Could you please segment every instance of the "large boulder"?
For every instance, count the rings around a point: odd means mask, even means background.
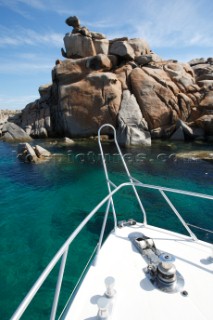
[[[45,138],[51,136],[52,132],[50,113],[50,108],[48,103],[44,101],[38,100],[35,101],[31,103],[30,103],[23,109],[22,114],[22,121],[21,125],[24,130],[30,135],[33,137],[40,138]]]
[[[96,55],[96,51],[92,38],[84,36],[80,34],[67,33],[64,38],[64,42],[67,58],[80,58],[92,56]]]
[[[122,90],[130,89],[131,85],[130,80],[130,75],[133,69],[133,66],[129,63],[126,64],[120,67],[116,68],[115,73],[122,86]]]
[[[194,124],[198,127],[203,128],[205,133],[208,135],[213,136],[213,114],[208,114],[201,116],[201,117],[194,121]]]
[[[52,130],[51,121],[50,108],[49,101],[52,94],[52,84],[46,84],[48,85],[43,85],[39,87],[40,99],[35,100],[35,101],[28,104],[22,111],[22,120],[21,125],[24,130],[30,135],[37,138],[44,138],[48,137],[52,135]]]
[[[80,25],[80,20],[75,16],[71,16],[66,19],[65,23],[73,28],[72,32],[65,35],[64,39],[65,51],[62,47],[62,55],[67,58],[80,58],[93,56],[97,54],[108,54],[109,48],[109,40],[107,40],[105,36],[101,33],[89,31],[86,27]]]
[[[93,56],[99,54],[106,54],[107,56],[109,49],[109,40],[105,39],[101,39],[93,38],[89,36],[85,36],[79,33],[67,33],[64,38],[64,42],[66,53],[66,57],[69,58],[81,58]]]
[[[201,100],[202,96],[199,91],[200,89],[196,83],[195,80],[193,71],[189,65],[171,61],[166,62],[156,62],[156,66],[144,66],[141,68],[135,68],[130,75],[132,91],[135,95],[144,116],[144,117],[148,123],[149,129],[153,134],[153,136],[156,136],[156,128],[158,131],[158,137],[167,135],[166,131],[169,132],[176,123],[178,119],[182,120],[186,122],[190,119],[193,109],[197,108]]]
[[[57,83],[57,85],[74,83],[79,81],[85,78],[91,71],[86,65],[88,60],[88,58],[83,58],[81,59],[67,59],[63,61],[59,61],[53,69],[52,72],[52,78],[53,82]]]
[[[145,54],[138,56],[136,56],[135,61],[137,64],[141,66],[149,64],[153,62],[154,63],[159,62],[163,61],[162,60],[158,55],[151,52],[149,53],[151,54]]]
[[[11,122],[7,122],[3,124],[2,128],[1,132],[2,131],[3,140],[8,142],[25,141],[30,141],[32,140],[30,136],[21,128],[15,124]]]
[[[196,85],[193,71],[188,64],[184,63],[169,62],[169,63],[164,64],[163,68],[168,75],[170,76],[171,80],[175,82],[182,92],[189,92],[189,91],[193,92],[199,90],[199,87]]]
[[[18,145],[17,152],[18,155],[17,155],[19,159],[25,162],[34,163],[40,163],[38,162],[49,160],[51,156],[51,154],[49,151],[38,145],[37,145],[34,147],[33,147],[28,143],[21,143]]]
[[[115,74],[111,73],[93,72],[80,81],[69,85],[62,85],[59,89],[59,100],[60,110],[63,115],[63,120],[64,135],[68,137],[90,136],[97,134],[98,128],[105,123],[109,123],[115,126],[116,124],[116,117],[120,108],[121,96],[121,85]]]
[[[146,40],[139,38],[133,38],[128,41],[128,43],[132,48],[134,51],[135,57],[142,56],[140,55],[150,54],[150,49],[149,45]]]
[[[37,163],[38,161],[38,159],[35,152],[34,148],[28,143],[22,143],[18,145],[18,158],[24,161],[25,162]]]
[[[169,125],[176,123],[178,116],[179,109],[178,106],[178,100],[176,95],[179,91],[178,87],[171,80],[167,73],[163,70],[159,68],[154,69],[145,67],[141,68],[136,68],[131,72],[130,76],[132,88],[132,92],[134,93],[143,115],[146,120],[148,124],[149,130]]]
[[[34,149],[35,151],[36,156],[39,158],[47,158],[51,156],[51,153],[46,149],[38,145],[36,145]]]
[[[203,59],[196,59],[189,62],[192,68],[195,75],[195,79],[200,88],[199,95],[200,93],[198,103],[196,108],[192,114],[189,120],[191,121],[190,126],[198,130],[203,130],[206,136],[213,136],[213,58]]]
[[[95,48],[96,54],[103,54],[108,55],[109,51],[109,40],[107,39],[101,39],[93,38],[93,43]]]
[[[148,44],[145,40],[137,38],[133,39],[127,40],[121,40],[113,41],[109,49],[110,54],[116,55],[127,60],[134,60],[135,58],[136,57],[150,53],[150,49]]]
[[[114,67],[116,67],[117,61],[117,60],[116,56],[111,55],[99,54],[98,55],[88,58],[86,63],[86,67],[90,69],[90,70],[94,70],[109,71]]]
[[[77,82],[83,79],[88,75],[95,70],[108,71],[117,65],[117,60],[115,56],[107,55],[103,54],[99,54],[94,56],[86,58],[76,59],[67,59],[56,64],[52,72],[52,77],[53,81],[60,85],[65,84],[69,84]]]
[[[133,49],[129,44],[127,41],[116,41],[115,43],[114,41],[110,47],[109,52],[110,54],[118,56],[125,59],[126,60],[133,60],[135,58],[135,54]]]
[[[209,91],[206,91],[203,95],[199,104],[199,106],[206,109],[207,110],[212,110],[213,112],[213,90]]]
[[[200,59],[195,59],[190,61],[189,64],[192,68],[195,74],[196,79],[197,83],[198,81],[207,80],[213,80],[213,58],[204,59],[202,58]]]
[[[144,119],[139,106],[134,95],[128,90],[124,90],[121,104],[121,108],[118,115],[118,127],[117,134],[118,142],[122,145],[128,146],[131,145],[140,145],[151,146],[151,138],[146,121]]]
[[[204,139],[204,130],[199,130],[195,128],[191,127],[186,123],[183,121],[179,119],[176,124],[176,129],[172,135],[170,136],[171,140],[177,140],[186,141],[196,139]]]

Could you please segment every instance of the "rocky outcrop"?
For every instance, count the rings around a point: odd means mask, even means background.
[[[108,54],[109,50],[109,42],[104,35],[96,32],[91,32],[85,27],[80,26],[80,20],[75,16],[66,19],[66,23],[73,28],[72,32],[66,34],[64,38],[65,52],[62,48],[62,53],[64,57],[69,58],[81,58],[85,57],[94,56],[98,54]]]
[[[202,151],[194,151],[184,152],[176,153],[176,159],[179,160],[195,161],[199,161],[203,160],[211,162],[213,162],[213,152],[204,150],[205,151],[200,150]]]
[[[21,110],[9,110],[5,109],[7,110],[0,110],[0,125],[2,125],[6,122],[14,122],[15,124],[20,125],[21,121]]]
[[[30,141],[33,139],[20,127],[22,114],[20,110],[0,110],[0,138],[5,141],[9,142],[24,141]]]
[[[31,141],[32,139],[24,130],[15,124],[11,122],[5,122],[0,128],[2,139],[7,142],[27,141]]]
[[[29,134],[36,138],[44,138],[50,136],[51,136],[52,132],[50,116],[50,99],[52,87],[52,84],[50,84],[39,87],[40,99],[28,104],[24,109],[22,112],[22,120],[21,125],[24,130]]]
[[[145,40],[141,39],[132,39],[128,40],[129,39],[121,41],[122,40],[112,41],[112,42],[109,48],[109,53],[113,55],[118,56],[128,61],[129,60],[134,60],[137,56],[138,58],[144,55],[148,54],[150,53],[150,49],[148,44]]]
[[[28,143],[20,143],[18,146],[18,151],[17,149],[18,157],[19,159],[25,162],[33,163],[37,163],[45,161],[50,159],[51,155],[51,154],[49,151],[38,145],[37,145],[34,147],[33,147]]]
[[[21,121],[21,127],[29,134],[34,137],[87,137],[96,135],[99,127],[106,122],[116,126],[120,143],[126,145],[133,144],[150,145],[152,139],[158,138],[187,139],[203,139],[213,136],[213,58],[193,60],[188,63],[180,63],[174,60],[163,61],[157,54],[153,53],[145,39],[130,39],[126,37],[109,40],[101,33],[93,32],[82,26],[78,18],[75,16],[67,18],[66,24],[74,29],[65,35],[64,40],[65,49],[62,49],[62,55],[67,59],[57,60],[52,72],[52,84],[39,87],[40,99],[27,105],[22,112]],[[110,135],[106,128],[105,134]]]
[[[63,122],[64,134],[71,137],[82,136],[88,136],[96,134],[100,126],[104,123],[115,124],[117,115],[120,107],[121,97],[121,84],[117,79],[115,74],[111,73],[100,73],[91,73],[82,80],[78,82],[67,85],[63,85],[59,87],[59,100],[61,112],[63,113]]]

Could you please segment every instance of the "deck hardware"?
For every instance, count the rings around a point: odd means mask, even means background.
[[[151,283],[158,289],[164,292],[169,293],[174,293],[179,292],[183,289],[184,283],[184,279],[182,275],[177,271],[174,264],[175,258],[172,254],[164,252],[156,248],[154,240],[142,234],[137,233],[133,233],[128,236],[142,255],[145,260],[146,260],[147,264],[145,271],[146,274]]]
[[[134,219],[130,219],[127,221],[128,225],[136,225],[136,221]]]
[[[106,298],[106,297],[102,297],[98,299],[97,304],[99,309],[98,312],[97,319],[100,320],[107,320],[109,318],[109,314],[108,309],[109,299]]]
[[[123,228],[126,224],[126,220],[122,220],[118,222],[118,228]]]
[[[188,295],[188,292],[185,290],[180,293],[185,297],[189,296]]]
[[[158,280],[161,281],[166,284],[171,284],[175,282],[177,277],[176,276],[176,268],[174,264],[172,263],[175,261],[175,257],[173,255],[166,253],[162,253],[159,257],[160,261],[162,261],[158,264],[157,271],[158,271],[157,274]]]
[[[115,279],[112,277],[110,276],[106,278],[105,281],[106,289],[105,296],[108,298],[113,298],[116,293],[115,288],[114,290],[115,283]]]
[[[123,228],[125,226],[129,226],[136,225],[136,221],[133,219],[129,219],[128,221],[124,220],[119,221],[118,224],[118,228]]]

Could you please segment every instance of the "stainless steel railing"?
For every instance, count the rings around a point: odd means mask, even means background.
[[[124,187],[130,186],[133,190],[140,207],[141,211],[143,214],[143,223],[145,227],[147,224],[147,218],[145,209],[142,203],[136,188],[145,188],[158,190],[167,203],[189,234],[192,239],[196,241],[197,238],[182,217],[166,194],[168,192],[178,194],[183,194],[185,195],[213,200],[213,196],[209,195],[169,188],[142,183],[131,176],[117,141],[116,136],[116,132],[113,126],[109,125],[103,125],[99,130],[99,137],[98,141],[99,143],[108,190],[108,194],[88,215],[74,231],[59,250],[43,272],[33,286],[11,318],[11,320],[19,320],[34,297],[57,263],[61,258],[61,263],[57,280],[54,298],[51,311],[50,319],[55,320],[58,305],[59,295],[60,295],[62,282],[67,259],[68,251],[73,241],[85,226],[103,205],[107,204],[97,248],[96,261],[102,244],[110,207],[112,208],[114,220],[114,228],[117,229],[117,220],[115,208],[113,200],[113,196]],[[115,143],[120,156],[129,181],[116,186],[109,178],[106,162],[104,155],[100,137],[101,131],[105,126],[111,127],[113,131]],[[113,187],[113,190],[110,188]]]
[[[128,186],[135,187],[139,187],[158,190],[162,193],[168,192],[173,193],[180,194],[213,200],[213,196],[205,194],[203,194],[176,189],[168,188],[135,182],[127,182],[119,185],[104,198],[88,215],[80,224],[70,236],[51,261],[36,282],[11,318],[11,320],[16,320],[20,319],[26,309],[44,282],[59,260],[61,259],[61,263],[58,276],[54,299],[52,307],[51,315],[50,319],[53,320],[55,319],[59,296],[66,262],[67,254],[70,246],[73,241],[80,232],[84,227],[104,204],[109,203],[114,195],[121,189]],[[172,210],[177,216],[180,221],[189,233],[192,239],[197,240],[197,239],[191,231],[179,213],[177,215],[177,210]],[[174,209],[174,205],[172,208]]]
[[[111,192],[111,186],[115,185],[109,178],[106,162],[101,142],[101,131],[105,128],[107,127],[112,129],[114,137],[114,142],[126,173],[128,180],[132,183],[132,187],[137,200],[142,213],[143,213],[143,222],[145,226],[147,223],[147,219],[146,212],[138,194],[138,193],[133,183],[133,179],[130,173],[125,161],[117,140],[116,130],[115,129],[112,125],[108,124],[105,124],[101,126],[98,131],[98,140],[99,146],[101,153],[102,161],[105,175],[106,181],[108,187],[108,191]],[[114,211],[114,207],[113,200],[111,200],[111,202],[113,209],[113,213]]]

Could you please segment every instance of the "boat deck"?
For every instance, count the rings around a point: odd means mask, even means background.
[[[113,303],[113,311],[111,319],[121,320],[162,319],[171,319],[175,320],[186,319],[200,320],[203,319],[212,319],[213,312],[211,307],[213,294],[213,266],[212,251],[211,247],[206,247],[202,241],[195,242],[188,238],[178,234],[149,226],[145,227],[141,224],[135,224],[137,225],[124,227],[116,230],[116,233],[111,233],[101,249],[98,261],[96,266],[91,266],[70,307],[63,319],[86,320],[96,320],[98,311],[97,300],[105,294],[106,289],[104,281],[106,277],[111,276],[115,278],[115,287],[116,293]],[[153,238],[155,244],[158,249],[172,254],[176,257],[175,266],[184,278],[185,282],[183,290],[187,291],[187,297],[180,293],[165,293],[155,288],[148,279],[144,271],[148,264],[129,239],[129,235],[134,232],[140,232],[149,237]]]

